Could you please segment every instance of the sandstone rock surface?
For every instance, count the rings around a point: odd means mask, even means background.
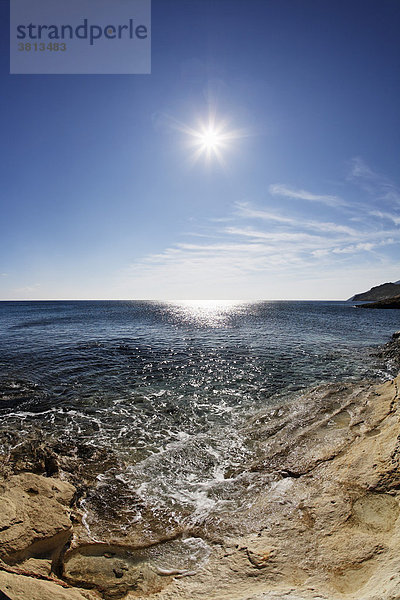
[[[332,600],[400,600],[400,416],[399,397],[400,377],[381,385],[372,383],[327,385],[310,390],[290,405],[277,406],[255,416],[247,428],[256,449],[253,465],[232,473],[232,479],[243,488],[245,502],[171,539],[153,545],[139,544],[137,534],[128,531],[123,543],[110,540],[89,543],[83,534],[78,514],[71,507],[76,489],[66,481],[29,473],[14,475],[0,481],[0,589],[13,600],[110,600],[114,598],[168,600]]]
[[[10,564],[14,564],[33,557],[45,557],[53,560],[55,551],[65,544],[72,534],[72,524],[70,518],[70,506],[75,490],[73,486],[66,482],[29,473],[23,473],[0,481],[0,558]]]
[[[77,590],[72,588],[64,588],[51,581],[45,581],[22,575],[9,573],[5,571],[0,571],[0,589],[12,600],[88,600],[88,596],[81,593]]]
[[[269,430],[259,464],[253,468],[279,470],[282,477],[255,497],[253,505],[243,514],[227,516],[226,530],[219,540],[215,539],[210,560],[193,578],[176,579],[164,590],[153,596],[154,600],[190,599],[235,600],[271,600],[277,598],[292,600],[361,600],[398,600],[400,596],[400,531],[399,506],[400,415],[398,406],[400,378],[380,386],[369,385],[353,393],[346,389],[330,388],[330,411],[327,402],[309,403],[310,412],[320,411],[321,418],[315,420],[304,412],[300,419],[304,425],[285,442],[285,415],[274,432],[268,415],[264,415],[264,427]],[[348,412],[350,419],[337,418],[344,410]],[[326,408],[326,419],[321,417]],[[245,532],[240,534],[241,523]]]

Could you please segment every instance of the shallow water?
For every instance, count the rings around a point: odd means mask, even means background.
[[[242,430],[253,414],[283,400],[290,401],[299,390],[321,382],[356,381],[365,377],[389,377],[390,369],[373,354],[373,349],[385,342],[398,327],[398,312],[355,309],[350,304],[335,302],[267,302],[245,303],[221,302],[2,302],[0,308],[0,432],[14,431],[22,438],[34,429],[41,431],[46,439],[73,445],[84,444],[111,450],[121,459],[121,467],[98,467],[97,496],[85,500],[88,528],[96,522],[96,508],[102,493],[124,494],[124,510],[129,524],[143,519],[143,505],[169,515],[171,520],[201,522],[213,513],[246,503],[249,496],[242,492],[253,485],[253,477],[244,467],[254,459],[254,444]],[[246,482],[238,487],[238,478]]]

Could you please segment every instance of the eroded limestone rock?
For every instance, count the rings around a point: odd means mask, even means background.
[[[137,533],[126,535],[126,546],[83,542],[76,526],[74,543],[60,558],[64,565],[62,575],[74,590],[46,579],[50,563],[71,534],[70,505],[75,488],[58,480],[25,473],[0,481],[0,552],[3,560],[36,574],[41,579],[0,570],[0,587],[14,600],[78,600],[89,595],[106,600],[113,598],[167,600],[270,600],[284,597],[290,600],[389,600],[400,599],[400,411],[398,407],[400,378],[379,386],[330,385],[311,390],[296,403],[258,415],[249,429],[255,432],[258,455],[244,479],[239,468],[236,475],[238,483],[249,482],[248,502],[218,515],[218,521],[210,519],[196,527],[196,537],[175,539],[139,548]],[[180,568],[185,553],[189,560]]]
[[[12,600],[88,600],[89,596],[85,592],[70,588],[62,587],[53,582],[15,574],[4,571],[0,571],[0,589]]]
[[[139,552],[131,552],[122,548],[105,546],[93,544],[70,551],[64,558],[63,578],[72,585],[77,585],[96,589],[104,599],[120,598],[129,591],[138,595],[148,595],[162,590],[168,582],[167,578],[160,576],[151,565],[144,554]]]
[[[72,532],[72,525],[70,517],[70,506],[75,490],[73,486],[57,479],[43,477],[32,473],[23,473],[9,478],[0,482],[0,558],[9,564],[14,564],[31,558],[37,557],[50,559],[54,557],[54,553],[64,545],[70,537]]]

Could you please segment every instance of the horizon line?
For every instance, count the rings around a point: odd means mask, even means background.
[[[332,302],[346,302],[351,300],[351,298],[344,299],[342,298],[264,298],[246,299],[206,298],[179,298],[181,299],[173,298],[115,298],[52,298],[30,299],[17,299],[0,299],[0,302],[244,302],[302,302],[306,301],[313,302],[321,302],[325,301]]]

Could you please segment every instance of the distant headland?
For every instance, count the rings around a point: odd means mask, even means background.
[[[349,301],[356,302],[366,302],[366,304],[357,305],[358,307],[365,308],[400,308],[400,281],[394,282],[396,283],[389,282],[373,287],[369,290],[355,295],[349,299]]]

